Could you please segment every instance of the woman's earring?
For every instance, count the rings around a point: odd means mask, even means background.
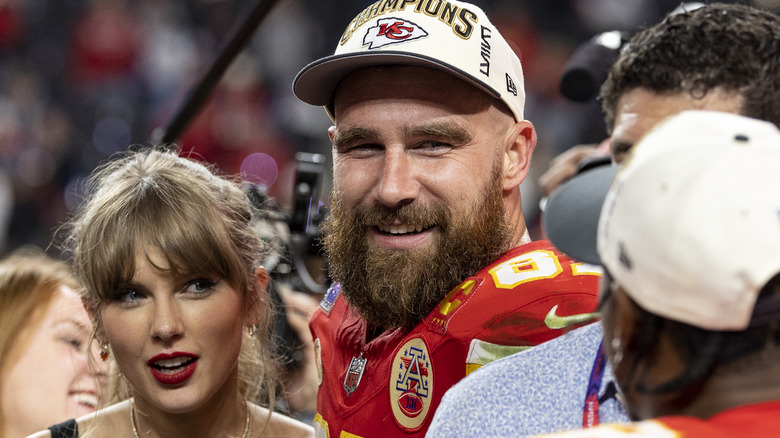
[[[257,332],[257,328],[258,328],[256,324],[253,324],[248,327],[247,332],[251,339],[251,347],[255,349],[255,335]]]
[[[100,357],[103,362],[106,362],[109,356],[109,344],[104,342],[101,346]]]

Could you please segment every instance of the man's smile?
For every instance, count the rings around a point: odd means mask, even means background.
[[[392,235],[397,235],[414,234],[422,232],[432,227],[432,225],[424,225],[402,224],[400,225],[380,225],[376,227],[381,233]]]

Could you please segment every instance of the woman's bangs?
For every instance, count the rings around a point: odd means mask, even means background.
[[[107,300],[111,293],[123,285],[131,281],[135,271],[135,236],[133,231],[120,226],[105,228],[100,234],[92,237],[93,242],[86,242],[91,250],[83,250],[86,268],[85,273],[88,282],[101,301]]]
[[[212,274],[233,282],[231,264],[226,258],[226,254],[231,254],[232,250],[228,247],[230,240],[227,235],[224,224],[217,220],[209,213],[212,207],[201,206],[193,202],[183,202],[176,208],[157,208],[147,209],[153,214],[136,224],[138,234],[137,241],[145,248],[138,248],[147,251],[146,247],[156,247],[165,258],[167,266],[159,267],[163,271],[169,271],[173,275]]]

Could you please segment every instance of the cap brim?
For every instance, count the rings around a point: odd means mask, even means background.
[[[301,100],[312,105],[321,106],[327,106],[331,104],[333,93],[340,81],[350,73],[362,68],[379,65],[409,65],[433,68],[452,74],[472,84],[492,96],[501,99],[501,95],[485,83],[463,71],[451,65],[444,63],[439,60],[421,55],[404,52],[383,51],[372,53],[352,53],[329,56],[311,63],[302,69],[296,76],[293,82],[293,92]]]
[[[543,225],[548,238],[558,249],[575,260],[596,265],[602,264],[597,251],[597,235],[599,218],[605,198],[619,167],[614,165],[596,167],[577,175],[560,186],[547,201],[543,218]]]

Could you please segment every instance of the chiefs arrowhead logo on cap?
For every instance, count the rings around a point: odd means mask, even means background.
[[[427,37],[428,33],[424,29],[412,22],[405,20],[391,17],[377,20],[376,26],[368,28],[363,39],[363,45],[369,45],[368,50],[375,49],[392,44],[404,42],[421,38]]]

